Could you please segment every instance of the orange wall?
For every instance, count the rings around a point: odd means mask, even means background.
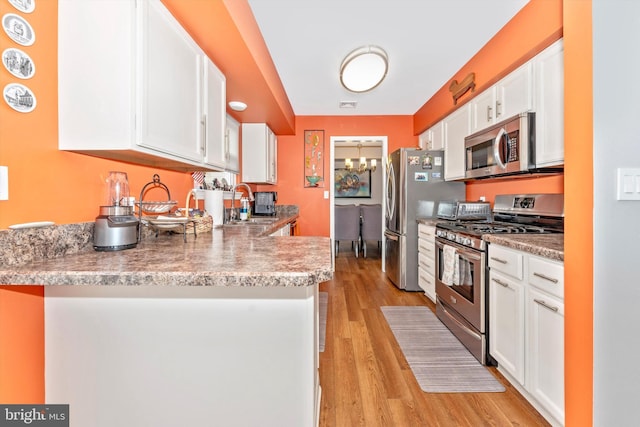
[[[416,134],[420,133],[489,87],[498,80],[534,56],[543,49],[562,36],[562,0],[531,0],[522,10],[473,57],[448,81],[442,86],[438,92],[417,111],[414,117],[414,129]],[[457,107],[453,103],[453,99],[449,89],[450,81],[454,79],[461,81],[471,72],[475,73],[476,92],[468,92],[459,99]]]
[[[593,424],[593,297],[593,272],[594,268],[593,249],[593,103],[592,4],[590,0],[564,0],[565,94],[565,255],[565,401],[567,426],[588,426]]]
[[[37,1],[35,11],[27,15],[21,14],[6,1],[0,2],[0,15],[15,13],[25,16],[34,29],[36,41],[32,46],[23,47],[13,43],[4,33],[0,38],[0,52],[8,47],[17,47],[29,54],[35,64],[36,72],[33,78],[22,82],[32,90],[37,99],[37,106],[33,112],[27,114],[16,112],[0,101],[0,165],[9,167],[9,201],[0,201],[0,230],[14,223],[49,220],[60,224],[93,221],[97,215],[104,193],[103,181],[109,170],[120,170],[128,173],[132,195],[138,195],[142,187],[152,179],[152,175],[157,172],[172,192],[172,197],[182,204],[192,184],[189,174],[166,171],[95,158],[57,150],[57,1]],[[42,401],[44,393],[43,361],[42,288],[0,287],[0,403],[28,403]],[[2,67],[0,71],[0,87],[17,80]]]
[[[329,237],[330,233],[330,210],[329,199],[324,199],[324,191],[329,190],[330,156],[330,136],[388,136],[388,152],[400,147],[417,147],[418,141],[412,130],[412,116],[297,116],[295,135],[278,135],[278,182],[277,186],[263,185],[257,187],[261,191],[278,191],[278,204],[297,204],[301,210],[298,225],[300,235],[316,235]],[[312,188],[304,188],[304,145],[303,140],[304,130],[324,130],[324,168],[325,178],[324,187]]]
[[[10,201],[0,201],[0,229],[14,223],[42,220],[70,223],[94,220],[104,190],[101,180],[109,170],[123,170],[128,172],[134,196],[156,171],[172,191],[175,199],[181,201],[192,184],[188,174],[164,171],[57,151],[57,71],[56,67],[57,45],[56,25],[57,1],[39,1],[35,11],[27,17],[36,30],[37,40],[33,46],[23,48],[34,60],[37,71],[35,77],[26,82],[38,98],[37,110],[29,114],[16,113],[3,103],[0,107],[0,165],[9,165]],[[495,194],[519,191],[534,192],[557,192],[566,185],[567,225],[566,243],[567,361],[567,425],[590,425],[592,417],[592,285],[592,281],[591,210],[578,213],[578,196],[591,195],[592,163],[590,146],[591,134],[584,129],[591,129],[591,96],[590,85],[591,69],[590,18],[591,2],[582,0],[564,0],[565,60],[566,74],[580,77],[566,83],[566,135],[567,183],[556,177],[472,184],[467,187],[468,198],[474,199],[484,194],[490,201]],[[300,230],[303,235],[329,235],[329,201],[323,198],[324,188],[303,188],[303,130],[308,129],[325,129],[325,153],[329,152],[329,138],[333,135],[389,135],[389,151],[402,146],[415,146],[417,142],[415,135],[446,115],[453,107],[447,84],[413,116],[385,117],[296,117],[295,135],[279,136],[279,183],[276,187],[258,185],[258,189],[279,191],[279,204],[298,204],[300,208]],[[31,402],[43,399],[43,338],[41,289],[0,288],[0,402]],[[470,71],[477,71],[478,92],[561,35],[563,17],[562,0],[532,0],[511,24],[452,78],[462,78]],[[17,12],[8,2],[0,2],[0,14]],[[1,88],[14,79],[3,69],[0,74]],[[12,42],[2,36],[0,50],[10,46]],[[329,172],[329,158],[325,155],[325,177]],[[461,101],[467,102],[471,95],[466,95]]]

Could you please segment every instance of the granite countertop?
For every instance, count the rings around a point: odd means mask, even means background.
[[[416,221],[418,224],[422,224],[432,226],[434,226],[439,223],[444,221],[444,220],[436,218],[417,218]]]
[[[111,252],[97,252],[92,247],[92,223],[74,224],[22,230],[0,230],[0,242],[5,250],[0,253],[0,285],[115,285],[134,286],[141,285],[182,286],[289,287],[313,285],[333,278],[330,239],[325,237],[273,237],[268,235],[287,223],[296,220],[297,211],[278,216],[279,220],[267,225],[229,225],[214,227],[211,232],[198,234],[197,238],[190,234],[185,244],[182,234],[160,233],[157,238],[148,232],[134,249]]]
[[[485,241],[540,256],[554,260],[560,261],[564,262],[564,234],[487,234],[482,237]]]

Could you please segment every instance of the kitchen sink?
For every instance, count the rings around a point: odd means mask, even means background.
[[[254,217],[247,220],[232,220],[224,224],[226,226],[234,226],[267,225],[277,222],[279,218],[272,217],[266,218],[260,218]]]

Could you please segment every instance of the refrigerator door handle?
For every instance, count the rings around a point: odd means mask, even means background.
[[[393,233],[385,232],[385,236],[388,240],[397,241],[399,240],[399,237]]]
[[[392,162],[389,162],[388,165],[387,188],[387,201],[386,205],[387,211],[387,219],[391,221],[395,212],[395,201],[396,192],[395,171]]]

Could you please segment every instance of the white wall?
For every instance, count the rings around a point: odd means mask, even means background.
[[[616,169],[622,167],[640,167],[640,85],[637,80],[640,75],[640,2],[636,0],[593,0],[594,122],[594,304],[594,426],[624,426],[637,425],[640,418],[640,272],[640,201],[616,201]]]

